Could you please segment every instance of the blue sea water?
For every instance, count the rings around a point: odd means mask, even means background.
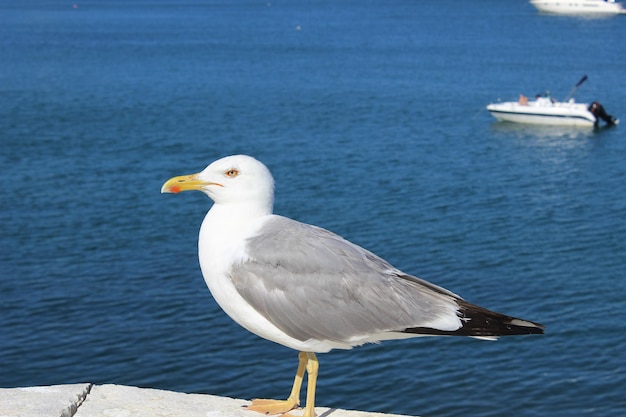
[[[332,230],[384,257],[399,268],[443,286],[482,306],[546,324],[547,335],[503,339],[497,342],[452,338],[427,338],[389,342],[321,355],[317,405],[425,416],[616,416],[626,411],[626,320],[626,171],[624,126],[601,130],[497,124],[483,108],[488,102],[549,91],[563,99],[584,73],[590,78],[574,94],[579,102],[601,101],[610,114],[626,119],[626,23],[623,17],[593,19],[539,15],[525,0],[476,0],[261,1],[139,0],[86,1],[30,0],[0,2],[0,244],[0,387],[86,382],[123,384],[246,398],[287,396],[296,366],[296,352],[254,336],[237,326],[215,304],[202,279],[196,255],[197,231],[210,202],[202,194],[160,195],[160,185],[171,176],[195,172],[225,154],[246,153],[263,160],[273,172],[277,183],[276,212]]]

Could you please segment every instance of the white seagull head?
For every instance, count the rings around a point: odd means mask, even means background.
[[[201,191],[211,198],[216,205],[231,206],[249,206],[262,207],[271,213],[274,199],[274,180],[269,170],[264,164],[252,157],[245,155],[234,155],[222,158],[212,163],[199,173],[174,177],[167,181],[161,189],[161,193],[177,193],[182,191],[195,190]]]

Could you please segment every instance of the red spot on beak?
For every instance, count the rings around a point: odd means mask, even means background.
[[[173,193],[179,193],[181,191],[181,187],[177,185],[170,187],[170,191]]]

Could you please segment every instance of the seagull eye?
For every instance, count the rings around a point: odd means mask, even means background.
[[[239,175],[239,171],[238,170],[233,168],[234,169],[230,169],[225,172],[225,176],[232,178],[233,178]]]

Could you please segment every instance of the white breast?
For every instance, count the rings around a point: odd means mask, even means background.
[[[270,216],[251,216],[247,213],[238,213],[231,206],[227,209],[218,205],[214,205],[205,218],[201,226],[198,245],[200,266],[206,283],[214,298],[221,308],[236,322],[249,331],[261,337],[300,351],[307,351],[324,352],[339,346],[332,346],[322,341],[300,341],[288,336],[267,320],[247,303],[237,291],[229,276],[229,272],[233,264],[247,260],[245,244],[245,239],[255,233]]]

